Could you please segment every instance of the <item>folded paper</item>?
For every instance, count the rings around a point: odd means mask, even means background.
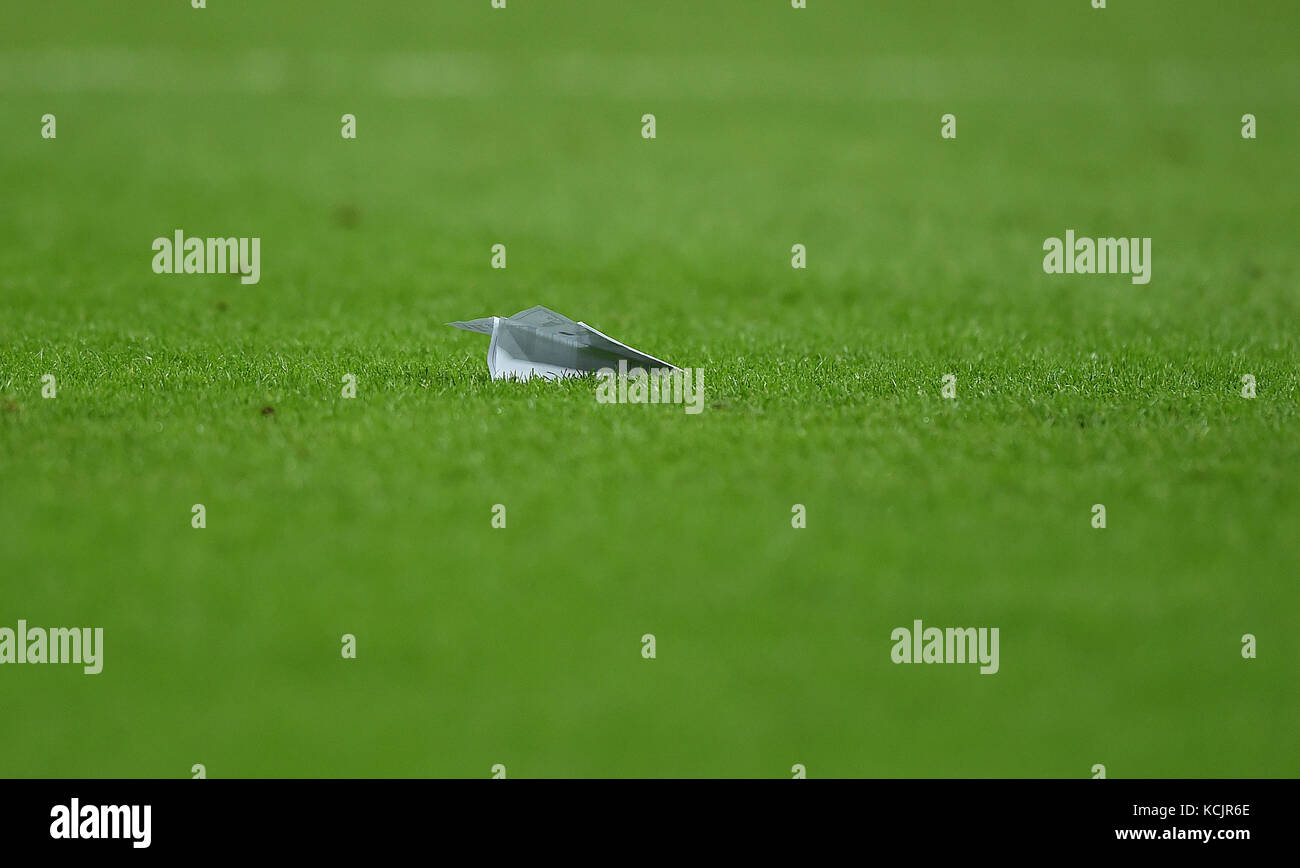
[[[450,322],[450,326],[487,335],[491,337],[487,357],[488,367],[492,378],[526,380],[534,376],[550,379],[593,373],[603,368],[616,368],[621,360],[629,367],[680,369],[669,363],[628,346],[581,322],[576,322],[545,307],[537,306],[509,317],[486,317],[464,322]]]

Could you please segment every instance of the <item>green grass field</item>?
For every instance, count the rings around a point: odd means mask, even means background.
[[[0,666],[0,776],[171,777],[322,776],[511,776],[786,776],[800,762],[811,776],[1090,777],[1216,777],[1300,775],[1297,496],[1300,61],[1295,3],[1172,0],[940,3],[756,0],[417,2],[188,3],[51,1],[8,11],[0,39],[0,626],[102,626],[104,672],[49,665]],[[482,339],[443,324],[545,304],[664,359],[706,370],[707,409],[596,404],[591,383],[491,382]],[[150,242],[175,231],[262,238],[260,284],[225,275],[154,275]],[[892,664],[890,631],[912,624],[1000,627],[1000,671]],[[1152,237],[1152,279],[1044,274],[1042,241],[1065,233]],[[508,245],[508,269],[489,268],[494,243]],[[340,138],[341,114],[357,115],[357,140]],[[791,268],[792,244],[807,244],[808,269]],[[342,634],[357,636],[357,660],[340,657]],[[339,397],[344,373],[357,375],[357,399]],[[944,374],[957,374],[957,400],[940,397]],[[1092,504],[1107,506],[1107,529],[1090,527]],[[946,112],[957,115],[957,139],[939,137]],[[807,529],[790,527],[794,503],[807,505]],[[1258,116],[1258,139],[1240,136],[1246,112]],[[1244,633],[1258,637],[1258,659],[1242,659]],[[57,115],[57,139],[41,138],[43,114]],[[657,659],[641,658],[642,634],[656,635]],[[657,115],[657,139],[640,136],[645,112]],[[507,506],[507,529],[489,526],[495,503]],[[1242,398],[1242,374],[1257,377],[1258,398]],[[190,527],[194,503],[206,505],[207,528]],[[56,376],[57,398],[42,399],[42,375]]]

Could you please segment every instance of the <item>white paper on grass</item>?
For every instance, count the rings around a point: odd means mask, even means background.
[[[464,322],[451,322],[449,326],[490,335],[487,362],[492,379],[514,378],[523,381],[537,375],[549,379],[592,373],[606,367],[617,369],[619,361],[626,361],[628,367],[680,369],[673,365],[628,346],[581,322],[576,322],[545,307],[537,306],[508,317],[486,317]]]

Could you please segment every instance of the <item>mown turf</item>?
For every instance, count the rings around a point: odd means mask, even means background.
[[[181,2],[29,5],[0,39],[0,623],[104,627],[104,673],[49,666],[0,666],[0,775],[183,776],[198,762],[213,776],[485,776],[499,762],[514,776],[787,776],[794,762],[814,776],[1087,776],[1098,762],[1114,777],[1300,775],[1296,561],[1297,495],[1297,73],[1295,4],[1143,3],[967,3],[729,2],[432,4],[361,14],[351,2],[262,3],[252,10],[214,0],[201,12]],[[446,328],[445,321],[511,312],[543,303],[656,355],[705,370],[707,410],[596,404],[591,383],[491,383],[483,338]],[[1066,231],[1153,237],[1152,281],[1043,274],[1041,243]],[[192,235],[261,236],[263,280],[152,274],[150,242],[180,227]],[[1001,672],[890,663],[890,630],[919,618],[934,626],[999,626]],[[939,139],[942,113],[958,115],[958,139]],[[357,114],[358,140],[338,137],[343,112]],[[509,269],[488,268],[495,242],[508,245]],[[358,636],[358,660],[340,659],[341,634]],[[808,245],[808,270],[790,269],[793,243]],[[1240,138],[1243,113],[1258,115],[1259,139]],[[657,114],[658,139],[640,138],[642,113]],[[808,529],[789,527],[793,503],[808,506]],[[39,138],[44,113],[57,114],[58,139]],[[958,375],[957,401],[939,397],[945,373]],[[1242,634],[1258,637],[1259,659],[1241,658]],[[1107,505],[1107,529],[1089,527],[1093,503]],[[656,634],[658,659],[641,659],[642,634]],[[208,528],[190,528],[192,504],[206,504]],[[344,373],[357,375],[358,398],[339,397]],[[494,503],[507,505],[508,528],[490,528]],[[44,373],[57,376],[58,398],[40,398]],[[1245,373],[1258,378],[1257,399],[1239,395]]]

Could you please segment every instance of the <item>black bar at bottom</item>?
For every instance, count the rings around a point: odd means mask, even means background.
[[[1258,845],[1289,851],[1300,782],[1291,780],[996,780],[520,781],[388,780],[0,780],[0,839],[7,855],[17,848],[45,853],[193,854],[314,853],[330,857],[396,851],[510,853],[577,855],[586,852],[613,859],[709,853],[816,854],[884,854],[899,846],[920,846],[925,854],[987,850],[995,853],[1135,850],[1179,856],[1201,851],[1222,858]]]

